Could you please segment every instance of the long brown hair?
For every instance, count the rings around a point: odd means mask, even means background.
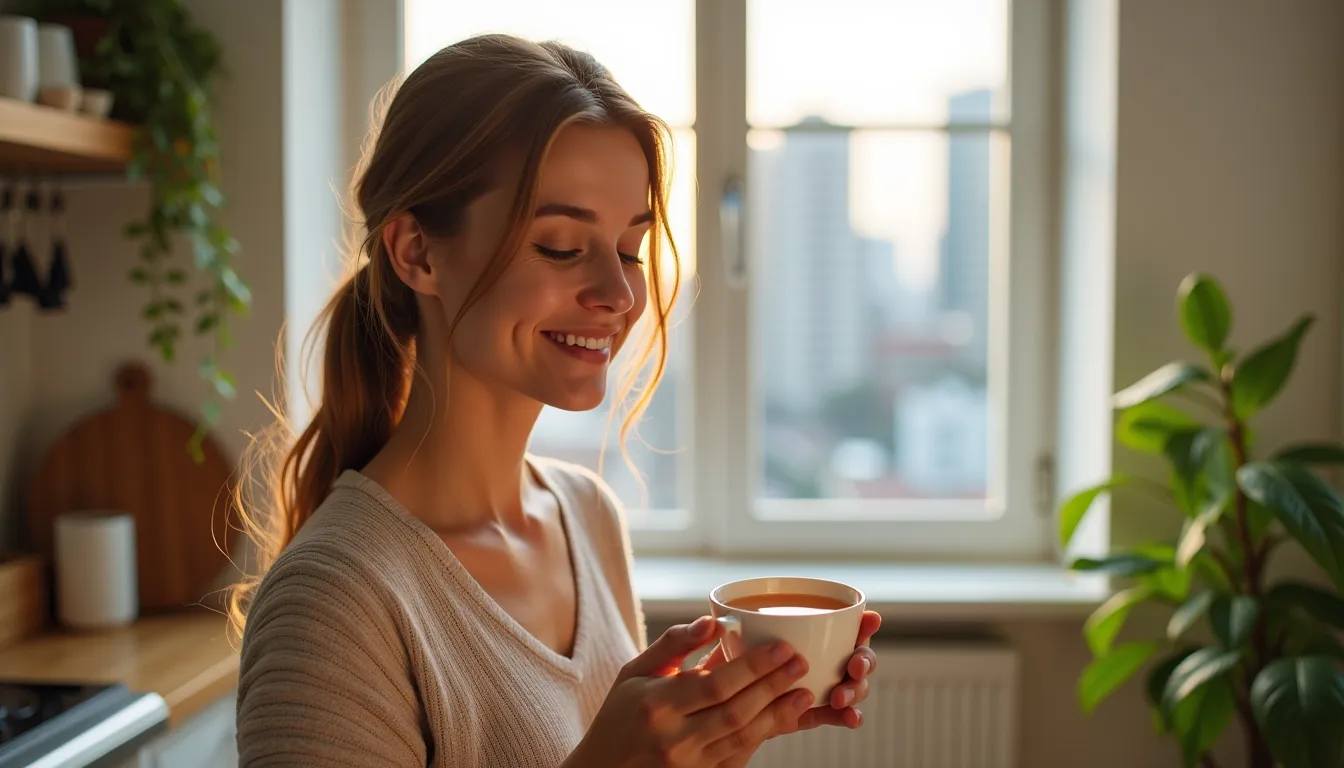
[[[310,342],[325,330],[321,396],[309,424],[294,441],[278,407],[276,428],[252,442],[262,462],[254,462],[251,489],[265,497],[261,504],[245,503],[241,486],[236,501],[241,527],[254,544],[251,567],[229,593],[230,625],[240,639],[251,597],[267,570],[319,505],[343,470],[363,467],[386,444],[401,417],[416,369],[415,342],[421,322],[413,292],[392,272],[381,236],[391,217],[408,211],[432,237],[451,237],[464,225],[466,207],[493,185],[504,157],[522,157],[523,167],[505,236],[488,268],[470,291],[452,326],[490,289],[520,246],[533,211],[540,165],[559,130],[570,123],[619,125],[633,132],[647,159],[654,226],[649,236],[647,266],[651,311],[645,328],[647,343],[632,360],[618,387],[616,401],[623,412],[621,444],[648,404],[666,365],[669,315],[680,285],[680,265],[666,216],[670,131],[660,119],[644,111],[592,56],[557,43],[535,43],[504,35],[483,35],[444,48],[408,75],[396,90],[368,141],[351,191],[360,229],[350,258],[353,274],[335,291],[308,337]]]

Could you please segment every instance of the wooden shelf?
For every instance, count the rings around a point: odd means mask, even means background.
[[[108,173],[121,171],[130,159],[134,127],[123,123],[97,119],[53,108],[0,97],[0,173],[48,174]]]

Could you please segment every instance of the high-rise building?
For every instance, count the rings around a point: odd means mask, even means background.
[[[989,176],[990,172],[990,136],[984,133],[953,133],[948,137],[948,217],[940,261],[939,288],[941,308],[948,322],[968,328],[968,333],[958,335],[964,349],[963,358],[984,367],[987,359],[990,223]],[[960,94],[949,99],[950,119],[983,120],[991,111],[993,92],[987,88]]]
[[[753,328],[762,359],[756,361],[767,403],[799,413],[813,412],[827,395],[854,387],[867,376],[875,331],[865,290],[871,246],[853,232],[850,223],[850,132],[827,129],[823,119],[809,116],[796,128],[784,130],[784,140],[780,147],[752,152],[749,224],[753,251],[755,305]]]

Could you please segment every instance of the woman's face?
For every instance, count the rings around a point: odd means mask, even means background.
[[[489,385],[510,389],[541,403],[568,410],[589,410],[603,401],[609,365],[647,305],[647,284],[639,253],[652,222],[648,203],[650,182],[646,157],[632,133],[614,126],[570,125],[561,130],[540,170],[537,204],[521,248],[495,284],[471,307],[454,333],[450,352],[453,374],[464,372]],[[451,322],[502,237],[514,189],[499,187],[471,203],[462,235],[430,246],[432,271],[446,317]]]

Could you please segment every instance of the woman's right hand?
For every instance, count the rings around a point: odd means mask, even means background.
[[[674,626],[623,668],[585,737],[563,768],[646,768],[686,768],[716,765],[720,762],[755,750],[771,733],[785,730],[812,706],[812,694],[800,689],[781,696],[808,671],[806,662],[782,642],[754,648],[737,659],[712,669],[680,670],[686,657],[716,639],[719,624],[708,616],[691,624]]]

